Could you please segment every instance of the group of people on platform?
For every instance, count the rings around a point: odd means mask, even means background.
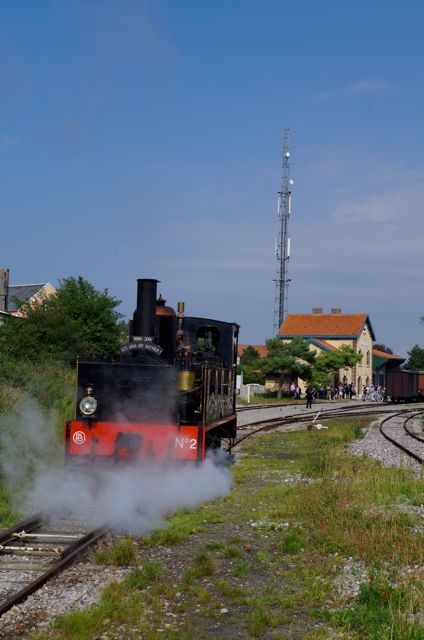
[[[352,383],[347,384],[345,383],[334,387],[331,387],[329,391],[329,397],[327,396],[328,399],[356,399],[356,389]]]
[[[385,388],[379,385],[376,388],[374,384],[369,385],[364,385],[363,390],[362,398],[365,402],[365,400],[383,400],[386,396],[386,392]]]
[[[353,383],[341,383],[338,385],[328,385],[324,388],[323,386],[316,388],[309,384],[305,389],[306,407],[311,408],[315,398],[332,400],[351,399],[356,399],[356,390]],[[374,400],[383,399],[385,395],[385,389],[379,385],[376,387],[372,384],[363,386],[362,400]],[[302,389],[292,381],[290,388],[290,394],[295,399],[301,399],[302,395]]]
[[[349,384],[342,384],[331,386],[332,385],[323,386],[316,388],[309,384],[305,391],[305,395],[307,395],[308,391],[313,394],[313,398],[333,400],[344,399],[356,399],[356,390],[353,384]],[[290,389],[291,396],[295,399],[300,399],[302,396],[302,392],[299,386],[292,382]]]

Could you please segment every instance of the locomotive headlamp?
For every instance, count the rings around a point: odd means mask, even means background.
[[[97,400],[92,396],[87,396],[83,398],[82,399],[79,404],[79,408],[81,412],[82,413],[87,416],[91,415],[96,411],[97,405]]]

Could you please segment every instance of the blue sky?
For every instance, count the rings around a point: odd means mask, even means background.
[[[80,275],[122,301],[120,311],[131,316],[136,300],[136,279],[151,276],[161,281],[158,290],[172,307],[184,299],[187,313],[241,323],[240,342],[260,345],[273,335],[276,264],[274,249],[278,231],[277,192],[281,189],[283,129],[290,129],[290,175],[294,182],[290,223],[291,253],[289,269],[288,313],[309,313],[313,307],[341,307],[344,313],[368,313],[378,341],[404,356],[416,343],[424,348],[423,251],[424,223],[424,47],[422,43],[424,3],[413,0],[400,4],[391,0],[302,0],[287,2],[283,0],[151,0],[22,1],[2,4],[0,31],[0,131],[1,265],[10,269],[10,284],[47,282],[57,285],[64,277]]]

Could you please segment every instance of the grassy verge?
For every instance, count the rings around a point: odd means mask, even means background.
[[[9,379],[0,381],[0,527],[8,527],[18,519],[18,515],[11,507],[14,498],[16,499],[25,484],[30,483],[34,462],[42,459],[46,462],[57,458],[57,451],[63,449],[63,434],[65,421],[73,417],[75,411],[74,404],[75,371],[53,363],[40,367],[15,362],[15,368],[10,371],[2,371],[3,377],[8,373]]]
[[[38,640],[146,639],[243,638],[268,638],[314,640],[345,638],[352,640],[424,640],[424,506],[424,484],[406,469],[385,469],[371,459],[349,456],[346,444],[360,435],[363,421],[352,419],[331,423],[328,430],[263,435],[245,442],[243,455],[233,469],[235,480],[231,494],[188,512],[181,512],[170,518],[168,527],[147,538],[123,542],[101,554],[101,561],[122,564],[122,557],[134,566],[125,580],[106,589],[98,606],[63,617],[50,630],[34,636]]]

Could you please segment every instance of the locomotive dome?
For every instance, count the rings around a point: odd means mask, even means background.
[[[166,300],[162,297],[161,293],[156,301],[156,315],[159,316],[175,316],[176,314],[175,310],[171,307],[170,306],[166,306]]]

